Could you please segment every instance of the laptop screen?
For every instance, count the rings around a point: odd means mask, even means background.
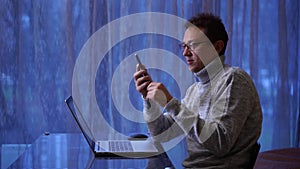
[[[88,143],[91,149],[94,151],[95,144],[94,139],[90,138],[91,135],[93,138],[93,135],[86,123],[83,117],[81,117],[81,112],[77,113],[79,110],[76,105],[76,104],[73,99],[72,96],[69,96],[65,101],[76,122],[76,123],[82,132]],[[84,123],[79,123],[82,121]],[[82,120],[79,120],[80,119]]]

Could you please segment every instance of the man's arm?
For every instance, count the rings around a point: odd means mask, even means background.
[[[158,104],[154,101],[150,99],[145,99],[144,102],[144,118],[147,123],[148,128],[151,135],[155,141],[164,142],[171,140],[171,139],[183,134],[183,132],[179,126],[178,125],[170,115],[171,114],[165,113],[163,114],[161,110],[160,109],[160,105]]]
[[[144,118],[147,123],[151,136],[153,136],[153,139],[161,141],[161,142],[166,141],[174,137],[174,134],[181,130],[174,121],[170,115],[166,114],[162,114],[160,106],[163,106],[169,102],[172,98],[172,97],[162,83],[153,82],[151,78],[146,69],[139,70],[139,65],[137,65],[136,71],[134,74],[134,79],[136,87],[136,90],[142,94],[144,103]]]

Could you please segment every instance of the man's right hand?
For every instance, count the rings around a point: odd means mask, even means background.
[[[134,80],[136,88],[136,90],[142,94],[143,98],[146,98],[147,94],[147,89],[148,85],[152,82],[152,80],[146,69],[140,69],[140,65],[138,64],[137,63],[136,70],[136,71],[133,76],[134,76]]]

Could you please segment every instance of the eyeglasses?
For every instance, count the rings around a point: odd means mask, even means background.
[[[203,44],[201,43],[205,43],[208,41],[203,41],[205,42],[190,42],[186,44],[182,42],[183,43],[178,44],[181,51],[183,52],[185,49],[186,48],[190,51],[194,51],[198,45]]]

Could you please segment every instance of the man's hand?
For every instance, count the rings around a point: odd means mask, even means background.
[[[140,69],[140,65],[138,64],[137,63],[136,70],[136,71],[133,76],[134,76],[134,80],[136,88],[136,90],[142,94],[143,98],[146,98],[147,93],[147,89],[148,85],[152,82],[152,80],[149,74],[148,74],[146,69]]]
[[[146,97],[147,99],[151,99],[158,103],[160,106],[164,107],[172,98],[172,97],[168,91],[162,83],[155,82],[151,82],[148,86],[147,89],[147,93]]]
[[[137,63],[136,70],[136,71],[133,76],[134,76],[135,86],[136,86],[136,90],[142,94],[143,98],[148,99],[154,100],[156,102],[161,106],[163,107],[173,98],[165,87],[162,83],[154,82],[152,80],[146,69],[140,69],[140,65],[138,64]]]

